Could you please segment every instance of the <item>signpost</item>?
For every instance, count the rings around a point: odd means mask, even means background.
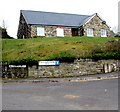
[[[39,61],[39,65],[53,65],[57,66],[61,64],[60,63],[59,61]]]

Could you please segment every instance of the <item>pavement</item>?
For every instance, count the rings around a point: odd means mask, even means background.
[[[114,72],[110,73],[104,74],[99,74],[84,76],[74,77],[60,78],[34,78],[30,79],[32,78],[24,79],[3,79],[2,82],[5,83],[15,82],[16,84],[16,82],[19,83],[38,83],[42,82],[40,83],[45,82],[59,82],[74,81],[85,81],[96,80],[107,79],[112,78],[116,78],[120,77],[120,72]]]

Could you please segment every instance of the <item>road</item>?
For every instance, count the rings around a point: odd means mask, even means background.
[[[97,80],[89,81],[71,82],[67,82],[47,83],[3,83],[2,96],[3,100],[2,101],[2,109],[5,110],[118,110],[118,81],[117,77],[112,79]]]

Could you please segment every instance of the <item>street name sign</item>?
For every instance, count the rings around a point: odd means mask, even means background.
[[[60,62],[59,61],[39,61],[39,65],[58,65],[56,66],[60,65]]]
[[[26,65],[10,65],[8,66],[12,68],[13,67],[23,68],[26,68]]]

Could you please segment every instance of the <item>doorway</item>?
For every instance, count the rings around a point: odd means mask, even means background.
[[[78,36],[78,28],[72,28],[72,36]]]

